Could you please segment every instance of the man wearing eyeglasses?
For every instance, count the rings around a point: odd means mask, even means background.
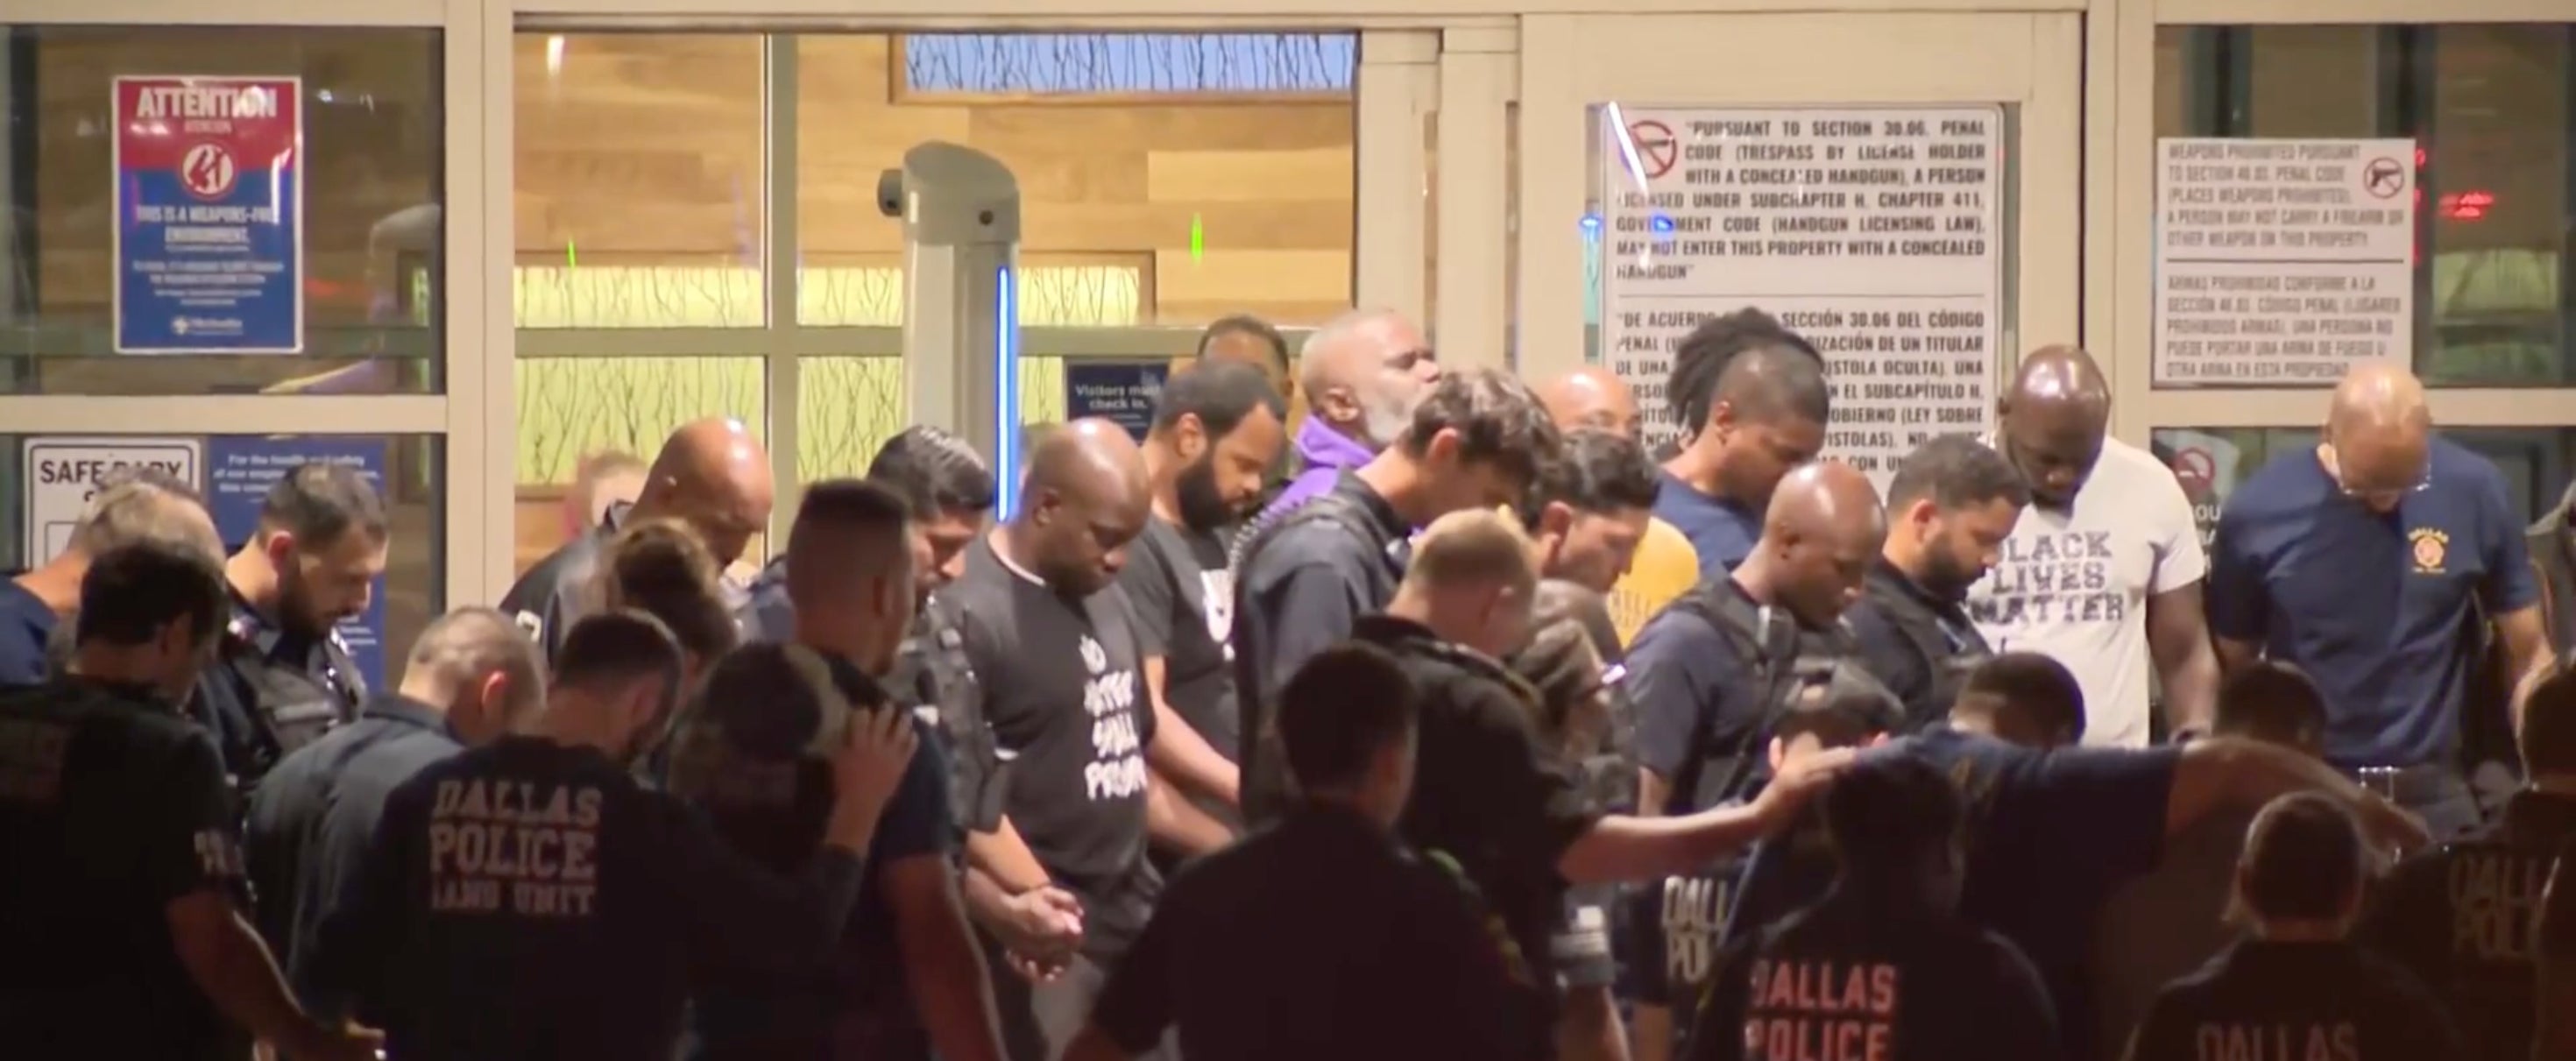
[[[2353,368],[2336,389],[2319,446],[2273,459],[2232,494],[2217,525],[2207,605],[2221,663],[2231,672],[2265,656],[2298,666],[2317,681],[2328,708],[2324,750],[2334,765],[2379,781],[2393,800],[2423,816],[2436,841],[2451,838],[2478,823],[2478,808],[2457,764],[2462,703],[2482,657],[2472,624],[2490,616],[2517,680],[2551,658],[2521,524],[2510,509],[2504,477],[2485,459],[2434,434],[2422,384],[2402,365],[2374,364]],[[2518,730],[2522,703],[2510,705]]]

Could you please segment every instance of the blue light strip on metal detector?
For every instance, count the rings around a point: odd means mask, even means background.
[[[994,470],[998,488],[998,518],[1007,520],[1015,514],[1021,477],[1020,468],[1021,426],[1014,275],[1010,265],[999,267],[997,277],[995,372],[996,433]]]

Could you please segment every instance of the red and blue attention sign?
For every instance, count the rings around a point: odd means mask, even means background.
[[[302,117],[300,78],[138,76],[115,78],[116,281],[115,351],[128,354],[290,354],[303,352]]]

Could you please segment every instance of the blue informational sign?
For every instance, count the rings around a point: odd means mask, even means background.
[[[301,353],[304,339],[302,109],[298,78],[135,76],[114,79],[115,282],[114,349],[121,354],[218,353]]]
[[[207,445],[207,497],[209,508],[228,551],[238,549],[256,533],[261,505],[272,486],[289,471],[305,463],[324,462],[353,466],[380,495],[386,491],[388,447],[385,442],[342,438],[297,438],[213,437]],[[384,689],[385,580],[379,576],[365,612],[340,624],[339,632],[371,689]]]
[[[1169,373],[1168,362],[1155,361],[1086,362],[1069,359],[1064,370],[1067,420],[1097,417],[1117,422],[1141,443],[1147,435]]]

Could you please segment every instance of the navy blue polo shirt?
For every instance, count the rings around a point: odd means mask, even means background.
[[[2301,667],[2318,685],[2327,706],[2326,753],[2339,767],[2411,766],[2447,760],[2456,747],[2463,694],[2479,659],[2470,636],[2481,607],[2495,617],[2535,605],[2539,592],[2503,477],[2484,457],[2438,437],[2431,442],[2428,480],[2389,514],[2377,513],[2343,494],[2310,450],[2277,457],[2231,493],[2218,524],[2206,597],[2210,629],[2218,637],[2261,644],[2269,657]]]
[[[43,601],[12,579],[0,580],[0,685],[30,685],[44,682],[47,673],[46,648],[58,624],[58,617]]]
[[[1704,575],[1730,570],[1747,558],[1760,536],[1762,514],[1731,499],[1707,494],[1667,472],[1659,472],[1657,493],[1651,514],[1683,533],[1692,545]]]

